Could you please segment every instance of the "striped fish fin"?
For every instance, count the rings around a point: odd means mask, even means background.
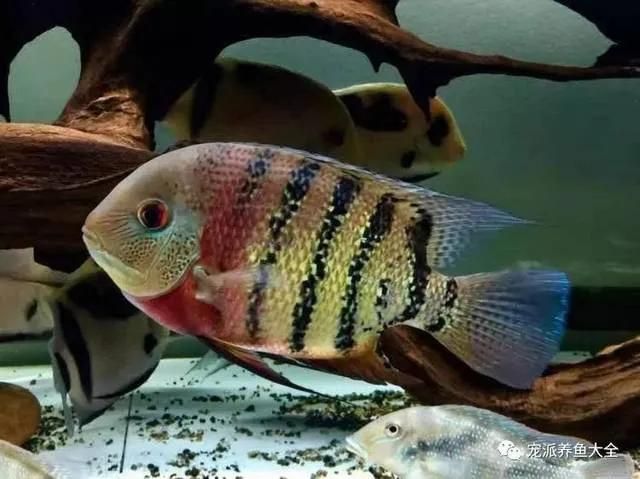
[[[443,309],[446,319],[439,316],[437,321],[425,328],[450,351],[455,354],[474,370],[514,388],[527,389],[540,377],[558,351],[566,329],[566,317],[569,295],[569,282],[565,273],[543,270],[515,270],[456,277]]]
[[[420,210],[425,210],[421,213],[431,218],[432,227],[427,249],[427,263],[435,268],[442,268],[453,265],[456,260],[472,240],[474,233],[479,232],[495,231],[512,225],[525,224],[531,224],[530,221],[520,219],[486,204],[456,197],[425,191],[422,198]]]

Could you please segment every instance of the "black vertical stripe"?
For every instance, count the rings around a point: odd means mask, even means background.
[[[119,398],[143,385],[150,377],[155,371],[159,363],[155,363],[139,376],[134,378],[128,383],[124,385],[119,389],[111,393],[99,396],[95,399],[112,399]]]
[[[408,242],[408,246],[413,255],[412,264],[412,278],[408,293],[408,303],[396,322],[404,322],[415,318],[418,314],[426,301],[426,291],[431,270],[427,263],[427,248],[433,225],[431,216],[426,211],[419,211],[419,218],[412,226],[407,229]]]
[[[386,326],[384,323],[384,314],[385,310],[389,307],[389,295],[391,284],[391,280],[387,278],[379,280],[379,283],[375,301],[375,307],[379,325],[382,326]]]
[[[303,160],[301,166],[292,172],[290,180],[285,186],[279,210],[271,217],[269,226],[271,238],[271,247],[277,253],[280,247],[279,241],[281,233],[298,210],[302,201],[308,192],[312,181],[320,167],[318,163]]]
[[[27,306],[25,313],[26,320],[27,322],[31,321],[34,317],[38,310],[38,300],[34,299]]]
[[[94,319],[101,320],[126,321],[133,316],[137,315],[141,312],[127,300],[121,291],[104,271],[99,270],[89,276],[83,278],[79,281],[71,286],[67,291],[67,296],[70,301],[89,312]]]
[[[59,301],[57,304],[58,312],[58,319],[64,342],[72,357],[77,369],[82,389],[87,398],[92,398],[92,385],[91,358],[86,343],[81,330],[72,311]]]
[[[191,137],[194,138],[198,136],[205,124],[212,110],[219,82],[224,74],[223,68],[218,63],[211,63],[196,84],[193,93],[190,123],[190,129]]]
[[[301,351],[304,347],[304,339],[311,320],[311,316],[317,302],[317,285],[326,277],[326,267],[325,263],[330,249],[331,243],[343,222],[350,206],[354,201],[359,191],[359,185],[354,178],[342,177],[338,181],[334,190],[331,204],[325,216],[319,233],[317,247],[312,262],[312,269],[306,279],[302,282],[298,301],[295,306],[293,312],[292,332],[290,340],[290,347],[293,352]]]
[[[358,306],[358,290],[362,277],[363,271],[370,258],[373,251],[391,229],[395,208],[395,200],[392,195],[387,194],[382,196],[369,220],[368,224],[359,242],[359,249],[352,259],[348,271],[348,284],[342,298],[343,306],[340,313],[338,330],[335,340],[336,347],[340,350],[347,350],[354,346],[354,337],[356,317]]]
[[[446,280],[445,294],[444,298],[438,309],[438,313],[434,322],[428,325],[427,326],[427,330],[432,333],[436,333],[443,329],[446,324],[446,319],[450,316],[458,295],[458,286],[455,278],[450,278]]]
[[[57,368],[59,372],[64,385],[65,391],[67,394],[70,390],[70,376],[67,364],[63,357],[59,353],[55,352],[52,359],[56,362]]]
[[[156,337],[151,333],[147,333],[144,337],[143,342],[143,348],[145,352],[148,356],[152,355],[154,350],[158,344],[158,341]]]
[[[260,266],[275,264],[277,256],[282,246],[280,241],[283,230],[298,211],[302,201],[308,192],[312,182],[320,168],[318,163],[302,159],[301,165],[291,172],[291,176],[283,191],[280,207],[271,217],[269,224],[269,238],[266,254],[260,262]],[[250,294],[246,324],[250,336],[255,337],[259,327],[259,311],[262,303],[264,290],[267,284],[268,278],[264,277],[266,271],[261,269],[261,277],[254,285]]]
[[[273,152],[270,150],[265,150],[260,152],[247,164],[247,177],[240,191],[240,197],[238,201],[239,204],[245,204],[252,200],[262,181],[265,177],[269,170],[273,156]]]

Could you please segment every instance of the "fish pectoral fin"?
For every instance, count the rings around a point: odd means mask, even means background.
[[[227,289],[234,289],[239,288],[248,290],[255,286],[260,285],[266,288],[282,287],[284,283],[282,276],[278,274],[275,268],[271,265],[265,265],[221,272],[213,272],[205,266],[198,264],[193,269],[193,276],[196,282],[196,287],[195,296],[197,300],[217,307],[221,301],[220,297],[220,293]]]
[[[294,383],[273,369],[255,352],[244,349],[213,338],[200,338],[212,349],[221,356],[231,362],[246,369],[251,372],[263,378],[278,384],[304,392],[330,398],[332,397],[317,392]]]

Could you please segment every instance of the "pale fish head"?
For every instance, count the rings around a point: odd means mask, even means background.
[[[407,474],[411,466],[410,460],[404,457],[403,452],[415,437],[414,425],[412,421],[415,412],[410,408],[397,411],[374,420],[346,439],[348,450],[370,463],[376,464],[401,477]]]
[[[107,273],[124,293],[137,298],[148,298],[160,296],[176,287],[200,255],[199,241],[202,228],[202,217],[195,172],[199,158],[192,146],[159,156],[142,165],[120,182],[98,206],[88,216],[83,227],[83,239],[92,257]]]

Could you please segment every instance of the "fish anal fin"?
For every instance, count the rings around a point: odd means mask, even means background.
[[[370,347],[364,348],[361,352],[345,357],[326,359],[306,359],[300,362],[308,365],[313,368],[321,371],[341,375],[353,379],[365,381],[372,384],[383,385],[389,383],[416,384],[420,383],[419,379],[409,375],[390,365],[384,356],[383,351],[378,349],[374,343]]]
[[[297,385],[273,369],[255,352],[232,345],[214,338],[201,338],[207,345],[222,357],[235,364],[242,367],[255,374],[265,379],[280,385],[298,390],[307,393],[327,397],[327,396],[305,387]]]

